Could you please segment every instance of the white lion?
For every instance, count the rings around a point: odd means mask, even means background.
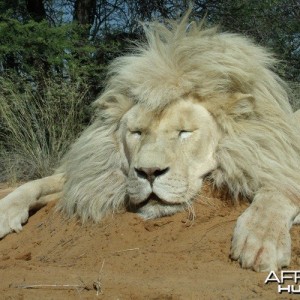
[[[165,216],[190,207],[200,191],[203,180],[208,177],[213,181],[216,188],[227,186],[235,200],[241,195],[253,202],[240,217],[235,228],[232,242],[231,257],[241,263],[242,267],[262,271],[276,270],[289,264],[291,252],[290,228],[299,212],[300,178],[300,146],[298,122],[294,118],[283,82],[272,70],[275,61],[268,52],[245,38],[235,34],[219,33],[216,28],[204,29],[202,25],[187,23],[188,15],[179,22],[170,22],[166,26],[155,22],[144,27],[148,42],[138,46],[135,51],[114,61],[109,72],[109,80],[105,91],[94,105],[97,113],[94,121],[73,146],[55,175],[25,184],[0,201],[0,238],[13,231],[20,231],[28,216],[29,208],[48,202],[42,197],[63,190],[63,196],[58,206],[68,216],[78,215],[83,221],[90,219],[98,222],[107,214],[128,208],[134,210],[146,219]]]

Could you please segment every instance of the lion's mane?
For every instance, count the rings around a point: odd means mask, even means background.
[[[84,220],[92,219],[98,222],[106,213],[123,209],[126,202],[126,181],[128,166],[122,145],[122,137],[118,130],[119,122],[125,112],[136,103],[141,103],[150,109],[163,109],[166,105],[188,94],[193,94],[206,103],[206,107],[215,118],[223,133],[223,137],[218,147],[217,154],[219,168],[211,176],[217,187],[227,186],[235,198],[240,194],[251,199],[262,191],[267,192],[273,189],[279,190],[290,198],[300,194],[299,157],[300,149],[299,130],[294,122],[284,82],[273,71],[276,61],[268,51],[256,45],[249,39],[236,34],[219,33],[217,28],[206,28],[195,23],[188,23],[188,15],[179,22],[170,22],[165,25],[156,22],[144,25],[144,29],[147,39],[145,43],[138,45],[133,52],[117,59],[111,65],[106,89],[94,104],[96,115],[94,122],[82,135],[67,154],[60,170],[67,175],[63,198],[59,205],[69,216],[77,214]],[[251,94],[251,102],[241,103],[238,112],[232,112],[226,96],[235,93]]]

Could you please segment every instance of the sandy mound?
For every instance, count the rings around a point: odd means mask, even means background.
[[[64,220],[62,216],[56,212],[53,203],[33,214],[21,233],[9,235],[0,241],[0,283],[1,299],[94,299],[98,293],[100,299],[263,299],[290,298],[286,292],[280,296],[277,292],[277,284],[264,285],[267,273],[259,274],[249,270],[242,270],[238,263],[231,261],[228,256],[233,228],[237,218],[246,207],[246,203],[235,207],[227,201],[207,196],[195,203],[196,220],[190,220],[187,211],[174,216],[146,222],[133,213],[119,214],[107,219],[101,224],[88,224],[83,226],[74,220]],[[288,270],[296,270],[300,264],[300,248],[299,227],[292,227],[293,252],[292,263]],[[9,190],[1,190],[0,197],[4,196]]]

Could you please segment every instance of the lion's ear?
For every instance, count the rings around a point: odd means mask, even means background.
[[[230,115],[234,117],[241,117],[250,115],[254,112],[255,101],[254,97],[250,94],[235,93],[229,97],[228,98],[226,102],[227,102],[224,108],[228,115]]]
[[[203,102],[204,107],[210,112],[217,122],[222,130],[226,132],[233,132],[236,130],[234,128],[235,124],[243,121],[253,117],[255,110],[255,98],[251,94],[233,93],[234,94],[218,95],[213,97]]]
[[[214,96],[202,102],[209,112],[215,117],[218,122],[224,123],[228,118],[236,120],[240,119],[247,118],[253,114],[255,107],[255,98],[250,94],[235,93],[231,94],[221,95]]]
[[[124,96],[105,93],[100,99],[95,102],[94,106],[97,112],[94,122],[86,129],[80,137],[73,145],[63,161],[61,169],[65,174],[66,182],[64,186],[63,197],[59,204],[59,208],[65,212],[69,217],[73,215],[80,216],[83,221],[90,219],[97,221],[101,220],[107,214],[112,213],[124,208],[126,191],[127,177],[126,172],[128,168],[128,164],[122,143],[120,123],[123,115],[127,112],[131,105],[129,100]]]
[[[133,101],[129,98],[121,94],[115,93],[112,92],[114,91],[108,91],[93,103],[93,108],[95,109],[96,115],[96,116],[100,118],[107,123],[113,123],[115,124],[119,122],[126,111],[127,112],[133,105]]]

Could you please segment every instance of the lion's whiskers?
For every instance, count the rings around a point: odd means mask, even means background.
[[[196,216],[196,215],[193,204],[189,201],[190,202],[186,202],[186,207],[188,211],[188,220],[190,220],[192,224],[193,223],[194,223]]]

